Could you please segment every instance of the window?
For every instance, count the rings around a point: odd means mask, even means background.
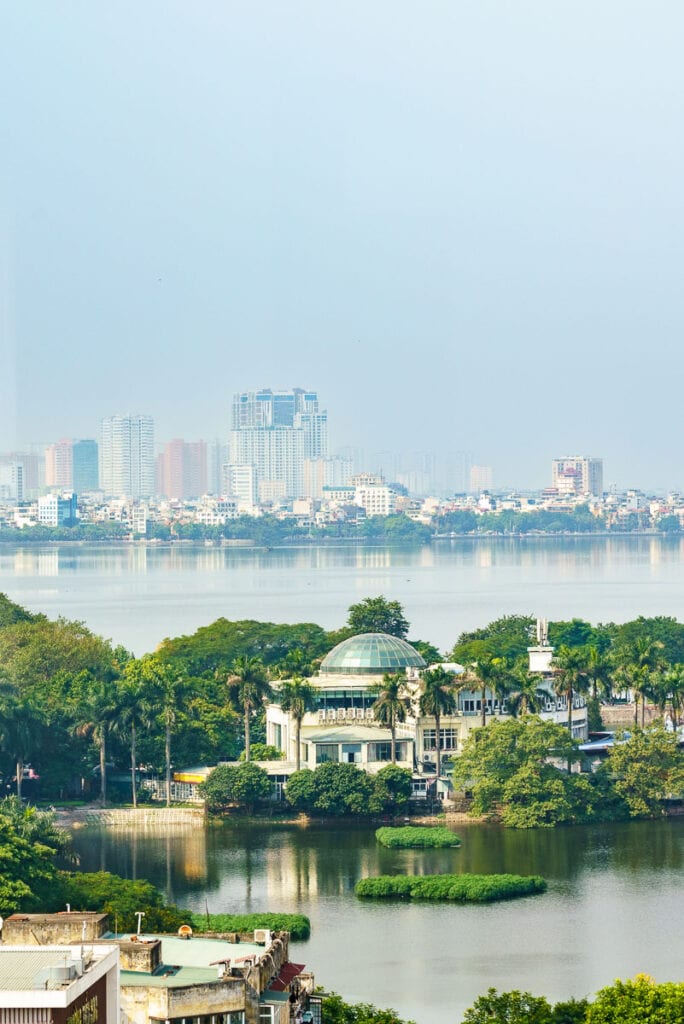
[[[361,744],[342,744],[342,762],[346,763],[361,764]]]
[[[456,728],[440,729],[440,750],[457,750],[457,745]],[[426,751],[436,750],[436,729],[423,729],[423,746]]]
[[[369,758],[370,761],[381,762],[391,762],[391,741],[383,742],[370,743]],[[396,757],[397,761],[405,761],[407,757],[406,752],[406,743],[401,741],[396,741]]]
[[[316,763],[320,764],[328,762],[339,762],[339,748],[338,744],[332,744],[318,743],[316,746]]]
[[[273,1005],[265,1004],[261,1003],[259,1007],[259,1024],[273,1024],[274,1018],[274,1009]]]

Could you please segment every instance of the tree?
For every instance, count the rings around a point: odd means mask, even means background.
[[[579,760],[578,744],[563,726],[530,716],[521,719],[495,720],[486,727],[471,732],[454,767],[453,777],[455,787],[472,791],[472,813],[501,820],[512,827],[552,826],[567,821],[581,820],[592,813],[590,784],[582,777],[561,771],[552,762],[562,758],[570,762]]]
[[[669,796],[681,796],[684,791],[684,754],[679,750],[677,733],[668,733],[659,722],[645,729],[637,728],[630,737],[617,740],[607,759],[600,768],[600,772],[608,776],[615,791],[627,807],[631,817],[640,818],[660,817],[664,812],[664,801]]]
[[[164,732],[165,797],[167,807],[171,805],[171,742],[178,715],[183,687],[183,680],[179,668],[163,660],[159,655],[145,655],[139,662],[137,671],[148,702],[151,715],[158,715]]]
[[[295,676],[282,684],[279,690],[281,708],[290,715],[295,724],[296,762],[296,770],[300,770],[301,758],[301,725],[306,713],[314,709],[316,703],[317,689],[306,680],[299,676]]]
[[[373,714],[378,722],[390,730],[391,738],[391,763],[396,765],[396,724],[405,722],[410,706],[410,700],[406,691],[406,676],[402,672],[392,674],[385,674],[376,699],[372,706]]]
[[[475,683],[480,692],[481,704],[481,725],[485,727],[487,710],[486,700],[487,690],[491,692],[493,699],[496,694],[502,695],[505,688],[505,676],[501,658],[488,658],[484,657],[469,666],[467,679]]]
[[[521,658],[512,666],[506,670],[508,691],[507,696],[508,705],[514,718],[520,713],[523,716],[541,711],[549,694],[542,684],[542,677],[537,673],[530,672],[527,658]]]
[[[310,813],[322,813],[334,816],[359,815],[370,813],[372,799],[374,794],[374,784],[371,777],[353,764],[333,762],[327,762],[318,766],[314,772],[304,768],[291,776],[286,788],[286,799],[294,808]]]
[[[588,684],[588,657],[586,648],[573,648],[566,645],[561,645],[555,658],[551,659],[554,670],[553,684],[555,693],[559,696],[565,696],[567,701],[568,717],[568,732],[572,735],[573,704],[575,695],[586,692]]]
[[[128,739],[130,743],[132,800],[133,808],[137,808],[137,768],[136,745],[138,732],[151,725],[154,707],[140,662],[135,659],[126,666],[123,680],[119,683],[115,694],[116,710],[113,729],[117,734]]]
[[[639,975],[635,979],[626,981],[619,980],[598,992],[594,1001],[588,1005],[586,1013],[586,1024],[680,1024],[684,1017],[684,983],[674,983],[670,982],[657,984],[649,976]]]
[[[22,696],[14,689],[5,695],[0,704],[0,749],[14,760],[16,771],[16,795],[21,800],[22,792],[22,783],[25,764],[39,748],[44,734],[45,724],[42,711],[30,697]]]
[[[100,771],[100,799],[102,806],[106,807],[107,793],[107,739],[118,714],[115,685],[111,680],[94,679],[88,671],[79,674],[76,692],[77,696],[73,701],[72,715],[74,723],[74,730],[78,736],[91,736],[98,748]]]
[[[0,861],[2,868],[0,875],[0,916],[5,917],[19,910],[28,912],[41,909],[45,904],[45,899],[54,887],[57,879],[57,872],[54,862],[54,849],[40,842],[23,837],[8,816],[0,813]]]
[[[364,1003],[350,1004],[343,1001],[339,995],[333,993],[325,996],[322,1002],[322,1020],[327,1024],[414,1024],[410,1021],[404,1022],[393,1009],[379,1009],[373,1005]]]
[[[651,687],[654,674],[665,667],[666,662],[663,656],[664,643],[649,636],[639,636],[624,643],[617,649],[616,656],[617,669],[615,675],[625,686],[632,690],[634,701],[634,723],[638,724],[638,709],[640,699],[642,705],[641,726],[645,725],[645,703]]]
[[[374,792],[371,803],[372,813],[392,814],[396,815],[405,812],[410,801],[412,789],[412,774],[409,769],[398,767],[392,763],[383,767],[373,778],[375,792]]]
[[[527,648],[532,644],[535,621],[533,616],[507,615],[494,620],[486,626],[473,631],[462,633],[451,653],[450,660],[466,664],[486,658],[503,658],[511,662],[522,656],[527,656]]]
[[[245,761],[250,761],[250,723],[251,717],[255,710],[263,705],[267,698],[272,696],[272,689],[267,679],[265,668],[260,658],[244,656],[239,657],[234,661],[228,681],[229,687],[235,690],[237,695],[237,700],[243,711],[244,717]]]
[[[536,997],[528,992],[513,991],[499,994],[495,988],[490,988],[486,995],[478,997],[472,1007],[467,1010],[463,1019],[463,1024],[550,1024],[551,1007],[545,997]]]
[[[244,805],[250,810],[258,800],[266,799],[271,793],[271,783],[265,770],[255,763],[246,761],[238,764],[222,764],[217,766],[199,788],[208,808],[212,812],[222,811],[232,804]]]
[[[404,616],[403,607],[397,600],[391,601],[382,596],[367,598],[358,603],[351,605],[348,611],[347,627],[351,634],[372,633],[386,633],[405,640],[408,636],[409,624]]]
[[[457,709],[457,699],[455,694],[456,684],[454,675],[439,667],[425,670],[421,674],[421,681],[422,691],[419,698],[419,710],[421,715],[434,717],[435,721],[436,745],[436,768],[437,776],[441,776],[441,719],[443,715],[453,714]]]

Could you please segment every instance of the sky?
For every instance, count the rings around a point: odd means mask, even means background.
[[[0,451],[25,442],[97,436],[101,416],[136,410],[154,415],[158,439],[227,436],[231,393],[263,387],[317,389],[328,412],[332,445],[381,450],[471,451],[475,462],[493,466],[495,484],[522,487],[548,486],[552,457],[578,453],[604,457],[606,484],[684,489],[680,407],[684,361],[684,203],[684,63],[681,59],[684,7],[676,0],[517,0],[230,2],[36,0],[0,5]]]

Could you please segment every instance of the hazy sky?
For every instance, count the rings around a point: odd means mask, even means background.
[[[317,388],[330,413],[332,444],[377,449],[471,450],[477,462],[493,465],[497,483],[547,484],[552,456],[579,451],[604,456],[607,483],[684,487],[680,408],[684,359],[684,136],[684,8],[680,2],[517,0],[233,2],[5,1],[0,8],[0,393],[0,450],[13,442],[96,435],[100,416],[133,409],[155,415],[158,438],[226,435],[230,393],[262,386]]]

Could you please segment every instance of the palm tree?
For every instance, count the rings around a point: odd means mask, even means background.
[[[140,662],[134,660],[126,666],[124,678],[117,688],[115,697],[116,709],[113,730],[130,741],[132,798],[133,808],[137,808],[136,751],[136,741],[139,730],[151,727],[154,709],[153,702],[150,698],[149,683],[144,679]]]
[[[76,711],[75,735],[92,737],[99,750],[100,778],[100,799],[102,806],[106,806],[107,789],[106,766],[107,738],[118,713],[114,684],[109,680],[92,680],[89,673],[84,673],[88,678],[88,691],[78,703]]]
[[[486,700],[487,689],[489,689],[493,696],[497,694],[501,695],[504,685],[504,667],[500,658],[483,658],[470,664],[468,675],[469,680],[475,683],[480,692],[481,698],[481,725],[486,727],[486,715],[487,711]]]
[[[373,714],[376,720],[390,730],[391,736],[391,763],[396,765],[396,724],[405,722],[410,706],[410,699],[406,691],[406,677],[404,673],[395,673],[393,674],[385,674],[378,690],[378,695],[372,706]]]
[[[529,671],[527,658],[522,658],[514,663],[507,671],[508,683],[508,701],[513,717],[517,717],[518,713],[523,716],[541,711],[548,696],[548,691],[543,687],[541,675]]]
[[[141,660],[140,665],[142,676],[147,685],[153,708],[158,714],[164,729],[165,794],[166,806],[171,806],[171,743],[173,728],[176,722],[180,696],[183,682],[179,673],[173,666],[162,661],[158,655],[147,655]]]
[[[616,656],[618,664],[616,675],[633,693],[635,705],[634,714],[635,725],[638,724],[638,708],[640,699],[642,704],[641,723],[643,728],[645,720],[645,708],[646,698],[651,687],[653,674],[665,668],[666,663],[660,652],[664,647],[663,643],[648,637],[641,637],[619,649]]]
[[[280,698],[280,705],[283,711],[288,712],[295,723],[296,761],[296,768],[299,772],[301,760],[301,727],[304,716],[315,707],[317,692],[316,687],[300,676],[296,675],[283,683],[279,690]]]
[[[573,700],[576,694],[586,693],[588,685],[589,659],[586,648],[561,645],[556,656],[551,663],[554,670],[553,687],[557,696],[565,696],[567,700],[568,712],[568,729],[572,737]],[[570,771],[570,762],[567,770]]]
[[[266,670],[260,658],[244,656],[238,657],[233,664],[228,681],[228,686],[236,690],[237,700],[244,712],[245,752],[245,761],[250,761],[250,720],[253,712],[263,705],[264,701],[272,696],[273,692],[266,675]]]
[[[16,796],[21,801],[23,775],[25,763],[40,747],[45,727],[45,723],[41,709],[28,697],[23,697],[15,691],[4,698],[0,707],[0,748],[16,762]]]
[[[422,691],[419,700],[420,715],[434,717],[436,730],[436,766],[437,776],[441,776],[441,741],[440,724],[442,715],[452,714],[457,710],[456,686],[454,674],[440,667],[425,670],[421,673]]]
[[[599,693],[602,692],[610,697],[613,675],[615,668],[614,660],[611,654],[600,650],[597,646],[592,645],[587,648],[588,655],[587,668],[587,676],[591,685],[591,696],[594,701],[598,700]]]

